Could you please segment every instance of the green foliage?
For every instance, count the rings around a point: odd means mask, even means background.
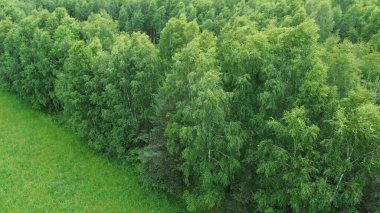
[[[77,40],[79,40],[80,31],[79,26],[75,20],[67,16],[66,11],[64,17],[61,21],[61,23],[56,29],[53,36],[54,41],[54,45],[51,52],[51,56],[56,63],[56,64],[55,68],[57,72],[62,72],[64,63],[68,56],[69,49],[70,49],[72,44]],[[64,12],[60,10],[59,14],[62,15],[61,12]]]
[[[69,20],[74,24],[73,20],[68,18],[66,12],[63,8],[59,8],[54,13],[50,14],[46,11],[26,17],[5,36],[3,60],[5,62],[2,67],[3,76],[2,80],[10,90],[17,93],[29,101],[33,107],[56,111],[61,107],[54,92],[54,85],[59,68],[62,65],[54,58],[59,57],[61,61],[64,59],[63,55],[56,55],[58,46],[60,41],[53,38],[56,31],[60,25],[67,25]],[[9,23],[9,20],[4,20],[4,24]]]
[[[371,211],[378,206],[376,188],[379,182],[379,159],[380,47],[379,2],[371,0],[274,0],[270,1],[260,0],[243,1],[239,0],[140,0],[94,0],[68,1],[48,0],[18,1],[0,0],[0,86],[28,101],[33,107],[56,113],[63,113],[70,126],[96,149],[111,156],[129,160],[138,165],[143,182],[156,189],[182,196],[190,211],[275,212],[342,212]]]
[[[164,73],[160,73],[158,51],[146,35],[135,33],[131,35],[122,35],[118,37],[110,56],[109,66],[103,77],[104,91],[102,97],[105,103],[102,113],[103,120],[109,128],[107,139],[109,148],[121,155],[125,152],[127,147],[140,146],[146,139],[146,135],[152,126],[150,120],[154,113],[153,106],[153,94],[155,94],[163,78]]]
[[[327,85],[327,70],[325,66],[319,61],[315,61],[314,68],[305,75],[305,79],[300,88],[300,95],[297,101],[299,105],[303,105],[307,110],[308,116],[310,120],[314,122],[319,123],[323,122],[325,119],[329,119],[331,115],[337,107],[336,92],[336,87],[332,87]]]
[[[333,12],[331,6],[331,2],[327,0],[323,1],[319,1],[309,0],[311,1],[307,1],[306,6],[306,8],[311,16],[312,17],[314,18],[320,29],[319,28],[320,41],[324,41],[327,37],[329,37],[331,33],[333,30],[334,25],[334,21]],[[309,8],[307,6],[310,5]]]
[[[329,84],[337,87],[338,94],[340,97],[344,97],[348,95],[349,91],[353,89],[360,84],[360,79],[361,71],[359,67],[360,63],[358,57],[355,53],[355,48],[357,47],[347,40],[340,44],[334,45],[335,42],[333,37],[326,42],[326,50],[324,55],[324,59],[328,65],[329,69],[328,74],[328,80]]]
[[[159,50],[162,57],[170,62],[176,52],[177,52],[193,39],[199,32],[199,27],[195,21],[187,23],[185,16],[181,16],[180,19],[174,19],[169,20],[165,27],[162,31],[160,41],[158,45]]]
[[[14,27],[14,23],[9,19],[5,19],[5,20],[0,21],[0,39],[1,41],[5,41],[6,38],[9,31]],[[3,43],[0,43],[0,53],[2,53],[6,50],[4,50],[5,42],[1,42]]]
[[[360,89],[354,92],[351,92],[348,98],[342,100],[342,106],[336,113],[331,121],[332,131],[332,138],[326,140],[324,144],[326,148],[326,152],[323,156],[324,163],[329,166],[324,168],[324,176],[333,183],[333,197],[332,201],[335,206],[340,206],[345,209],[355,209],[355,205],[359,204],[362,198],[365,185],[369,180],[369,175],[377,175],[379,162],[379,137],[379,128],[380,114],[377,106],[371,104],[371,95],[367,90]]]
[[[101,102],[99,102],[102,90],[100,81],[104,71],[102,68],[107,62],[107,54],[102,51],[100,41],[95,39],[91,44],[87,45],[82,41],[78,41],[73,44],[69,51],[69,55],[64,65],[64,72],[60,74],[57,82],[56,89],[57,94],[63,105],[64,112],[68,117],[71,124],[78,133],[86,138],[97,149],[106,149],[102,143],[104,136],[100,137],[101,125]]]
[[[53,46],[53,42],[48,32],[42,30],[36,29],[33,35],[30,46],[26,44],[20,48],[20,57],[22,65],[24,68],[23,73],[22,71],[23,78],[21,82],[23,91],[25,91],[26,95],[31,102],[33,107],[37,107],[41,106],[46,107],[50,106],[53,107],[54,103],[49,103],[54,97],[54,82],[55,80],[53,71],[53,65],[50,59],[49,54]]]
[[[18,22],[26,16],[30,11],[33,7],[31,5],[27,4],[23,4],[22,2],[14,1],[10,1],[2,0],[1,2],[0,0],[0,5],[1,9],[0,14],[0,20],[10,19],[10,20],[14,22]]]
[[[310,124],[306,117],[305,109],[301,108],[296,108],[284,114],[283,122],[273,120],[268,123],[274,134],[274,139],[263,140],[258,145],[257,156],[258,162],[257,173],[259,176],[259,188],[255,196],[258,206],[261,211],[280,211],[290,207],[294,212],[317,212],[326,211],[329,206],[329,200],[331,196],[324,188],[327,183],[321,178],[312,178],[319,172],[316,163],[318,163],[321,157],[316,149],[318,145],[317,141],[319,130],[317,126]]]
[[[356,41],[360,40],[367,41],[375,34],[377,33],[380,28],[379,21],[379,16],[380,12],[378,3],[375,1],[353,1],[349,4],[344,6],[345,10],[341,21],[338,25],[342,37],[348,37],[352,41]]]
[[[364,81],[364,86],[371,91],[373,91],[373,99],[375,103],[380,104],[380,60],[378,60],[380,56],[380,55],[378,52],[367,54],[361,58],[361,63],[360,68],[362,71],[362,81]]]
[[[204,207],[211,208],[219,205],[224,198],[226,189],[230,183],[234,173],[240,168],[238,160],[243,137],[239,124],[228,120],[229,114],[228,108],[231,95],[223,91],[221,83],[220,74],[216,65],[216,55],[215,40],[209,33],[205,32],[198,36],[183,49],[174,56],[175,63],[172,72],[168,74],[162,89],[166,97],[161,97],[165,104],[173,107],[167,116],[168,122],[165,129],[169,152],[183,159],[183,164],[179,165],[184,175],[185,182],[188,187],[184,194],[189,210],[193,210]]]
[[[107,14],[105,13],[101,13],[103,14],[92,14],[88,17],[87,21],[82,23],[82,32],[84,39],[87,43],[91,43],[94,39],[99,39],[104,49],[109,50],[111,49],[118,31],[118,23],[113,21],[111,17]]]

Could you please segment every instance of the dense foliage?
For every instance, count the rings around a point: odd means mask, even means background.
[[[19,95],[36,108],[64,115],[71,127],[97,150],[119,158],[132,160],[140,169],[142,177],[146,185],[183,197],[189,210],[281,212],[373,212],[380,208],[380,8],[378,0],[344,0],[191,0],[80,0],[46,0],[20,1],[0,0],[0,79],[2,87]]]

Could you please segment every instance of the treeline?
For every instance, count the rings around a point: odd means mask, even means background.
[[[94,148],[116,158],[127,158],[140,168],[142,179],[148,186],[174,194],[185,199],[189,211],[205,210],[243,212],[374,212],[380,208],[380,95],[380,9],[377,1],[323,0],[254,0],[250,1],[224,0],[168,0],[164,1],[148,0],[80,0],[46,0],[20,1],[0,0],[0,76],[1,86],[25,99],[35,108],[54,113],[63,113],[69,125]]]

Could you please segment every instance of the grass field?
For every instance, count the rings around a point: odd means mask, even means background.
[[[177,201],[173,201],[162,194],[146,191],[138,182],[136,175],[120,166],[109,161],[104,157],[92,151],[81,141],[70,133],[53,122],[51,117],[30,108],[8,93],[0,91],[0,212],[141,212],[181,212],[183,208]]]

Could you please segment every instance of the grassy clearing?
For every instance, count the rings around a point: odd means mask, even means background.
[[[109,161],[105,158],[91,151],[84,143],[64,129],[56,125],[49,116],[31,109],[6,92],[0,91],[0,212],[166,212],[181,212],[183,208],[180,204],[171,200],[164,195],[144,190],[138,183],[136,176],[132,173]]]

